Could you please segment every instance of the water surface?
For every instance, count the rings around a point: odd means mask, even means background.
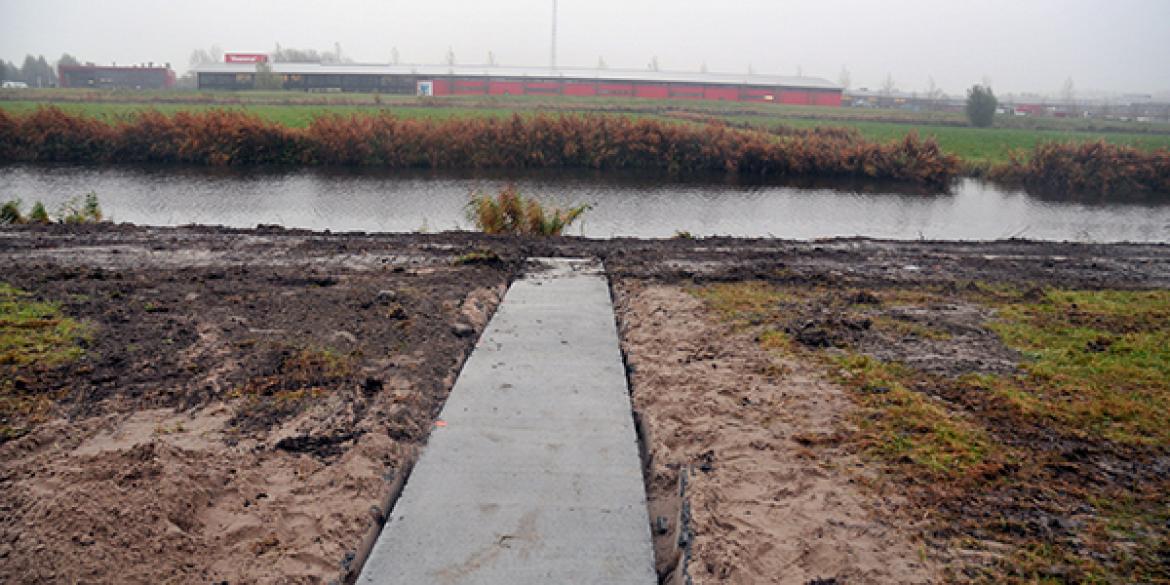
[[[588,202],[594,208],[570,232],[593,237],[670,237],[681,231],[697,236],[720,235],[806,239],[839,236],[862,236],[899,239],[983,240],[1017,237],[1048,240],[1170,242],[1170,199],[1119,203],[1102,203],[1049,196],[1039,197],[969,179],[961,181],[948,193],[913,192],[901,185],[845,183],[776,184],[717,178],[687,179],[590,172],[545,172],[514,175],[410,173],[343,169],[221,169],[167,166],[156,167],[0,165],[0,199],[43,200],[51,211],[69,198],[96,191],[107,215],[117,220],[150,225],[215,224],[237,227],[273,224],[319,230],[412,232],[471,228],[464,207],[471,191],[492,192],[511,182],[526,194],[563,205]]]

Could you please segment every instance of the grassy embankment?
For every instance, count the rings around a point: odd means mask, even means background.
[[[961,114],[849,108],[825,108],[771,104],[666,101],[623,98],[555,98],[528,96],[468,96],[424,99],[410,96],[389,96],[373,94],[314,94],[290,92],[132,92],[77,90],[34,90],[30,93],[8,91],[0,94],[0,108],[13,113],[26,113],[45,103],[54,103],[66,111],[101,117],[115,117],[150,108],[166,113],[222,107],[239,108],[268,120],[294,127],[306,127],[314,117],[325,113],[346,114],[383,110],[404,118],[498,117],[512,114],[608,112],[637,117],[652,117],[686,122],[675,115],[681,112],[697,114],[731,123],[765,127],[783,124],[802,128],[829,125],[856,128],[866,139],[883,142],[903,139],[911,131],[937,139],[942,149],[974,165],[1000,164],[1007,162],[1012,151],[1029,151],[1043,142],[1081,142],[1098,140],[1143,149],[1170,148],[1170,125],[1072,119],[999,117],[996,129],[968,128]]]
[[[850,293],[813,287],[741,283],[706,286],[695,291],[717,315],[752,333],[769,351],[821,362],[826,373],[852,390],[856,430],[847,442],[886,471],[886,479],[906,487],[918,517],[932,519],[927,539],[958,582],[1053,583],[1167,582],[1170,573],[1170,479],[1159,468],[1170,454],[1170,291],[1047,290],[975,285],[962,290],[881,290]],[[871,354],[900,344],[914,356],[931,360],[929,345],[964,350],[957,338],[977,339],[988,333],[1019,361],[1015,370],[990,372],[957,360],[946,374]],[[836,315],[822,324],[828,329],[825,349],[800,338],[800,322],[791,316],[823,314]],[[975,306],[989,316],[976,326],[984,333],[973,335],[969,323],[957,328],[938,326],[956,306]],[[975,352],[976,363],[998,357]],[[939,320],[908,318],[926,313]]]

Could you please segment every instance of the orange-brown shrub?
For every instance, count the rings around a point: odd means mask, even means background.
[[[15,160],[29,160],[55,162],[86,162],[104,158],[116,132],[111,125],[90,117],[69,115],[54,107],[42,107],[24,116],[14,116],[14,124],[5,130],[0,142],[5,145],[5,154]]]
[[[0,116],[0,153],[6,160],[96,162],[176,162],[210,165],[294,164],[356,165],[398,168],[518,168],[569,167],[607,169],[641,169],[677,172],[717,171],[764,176],[832,176],[904,180],[944,187],[961,169],[958,158],[942,152],[932,139],[920,140],[914,133],[901,142],[880,144],[863,140],[855,132],[833,129],[792,130],[777,133],[715,125],[698,126],[616,116],[578,115],[430,120],[406,120],[386,114],[317,117],[306,129],[289,128],[236,110],[184,112],[169,116],[152,111],[105,122],[47,107],[24,116]]]
[[[1009,162],[991,169],[989,177],[993,180],[1046,190],[1104,194],[1138,194],[1149,193],[1170,194],[1170,150],[1164,149],[1146,152],[1131,147],[1112,144],[1102,141],[1081,143],[1046,143],[1038,145],[1027,158],[1015,152]]]
[[[840,126],[817,126],[809,128],[802,128],[781,124],[768,129],[770,133],[780,136],[800,138],[824,138],[855,142],[863,142],[864,140],[860,132],[855,128]]]

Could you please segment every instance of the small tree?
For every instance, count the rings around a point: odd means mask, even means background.
[[[1061,96],[1064,106],[1070,110],[1075,106],[1076,90],[1072,77],[1068,77],[1064,83],[1061,90]]]
[[[845,90],[851,89],[851,74],[848,68],[842,66],[838,76],[838,84]]]
[[[932,109],[936,102],[940,101],[943,97],[944,93],[937,85],[933,76],[928,76],[928,83],[926,97],[931,103]]]
[[[968,92],[966,108],[966,114],[971,125],[982,128],[992,126],[995,113],[998,105],[998,101],[990,87],[975,84]]]
[[[276,90],[283,89],[283,80],[281,76],[274,73],[270,64],[266,63],[258,63],[256,66],[255,82],[254,87],[258,90]]]

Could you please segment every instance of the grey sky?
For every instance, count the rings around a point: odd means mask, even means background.
[[[559,64],[593,66],[602,55],[611,68],[643,68],[656,55],[663,69],[697,70],[704,61],[711,71],[745,72],[750,65],[758,73],[793,74],[797,71],[836,80],[843,65],[851,71],[854,87],[878,88],[888,72],[901,90],[923,89],[931,75],[942,89],[955,93],[987,76],[999,92],[1057,93],[1070,75],[1079,91],[1170,93],[1170,1],[1164,0],[752,0],[719,2],[707,0],[560,0]],[[461,63],[484,62],[490,49],[502,64],[542,65],[548,62],[551,0],[412,0],[199,0],[0,0],[0,58],[19,61],[25,53],[42,54],[54,61],[63,51],[101,63],[171,62],[180,72],[186,69],[191,50],[217,45],[228,51],[266,51],[278,42],[289,47],[325,49],[340,41],[345,54],[361,62],[386,62],[396,46],[403,62],[440,63],[450,45]]]

